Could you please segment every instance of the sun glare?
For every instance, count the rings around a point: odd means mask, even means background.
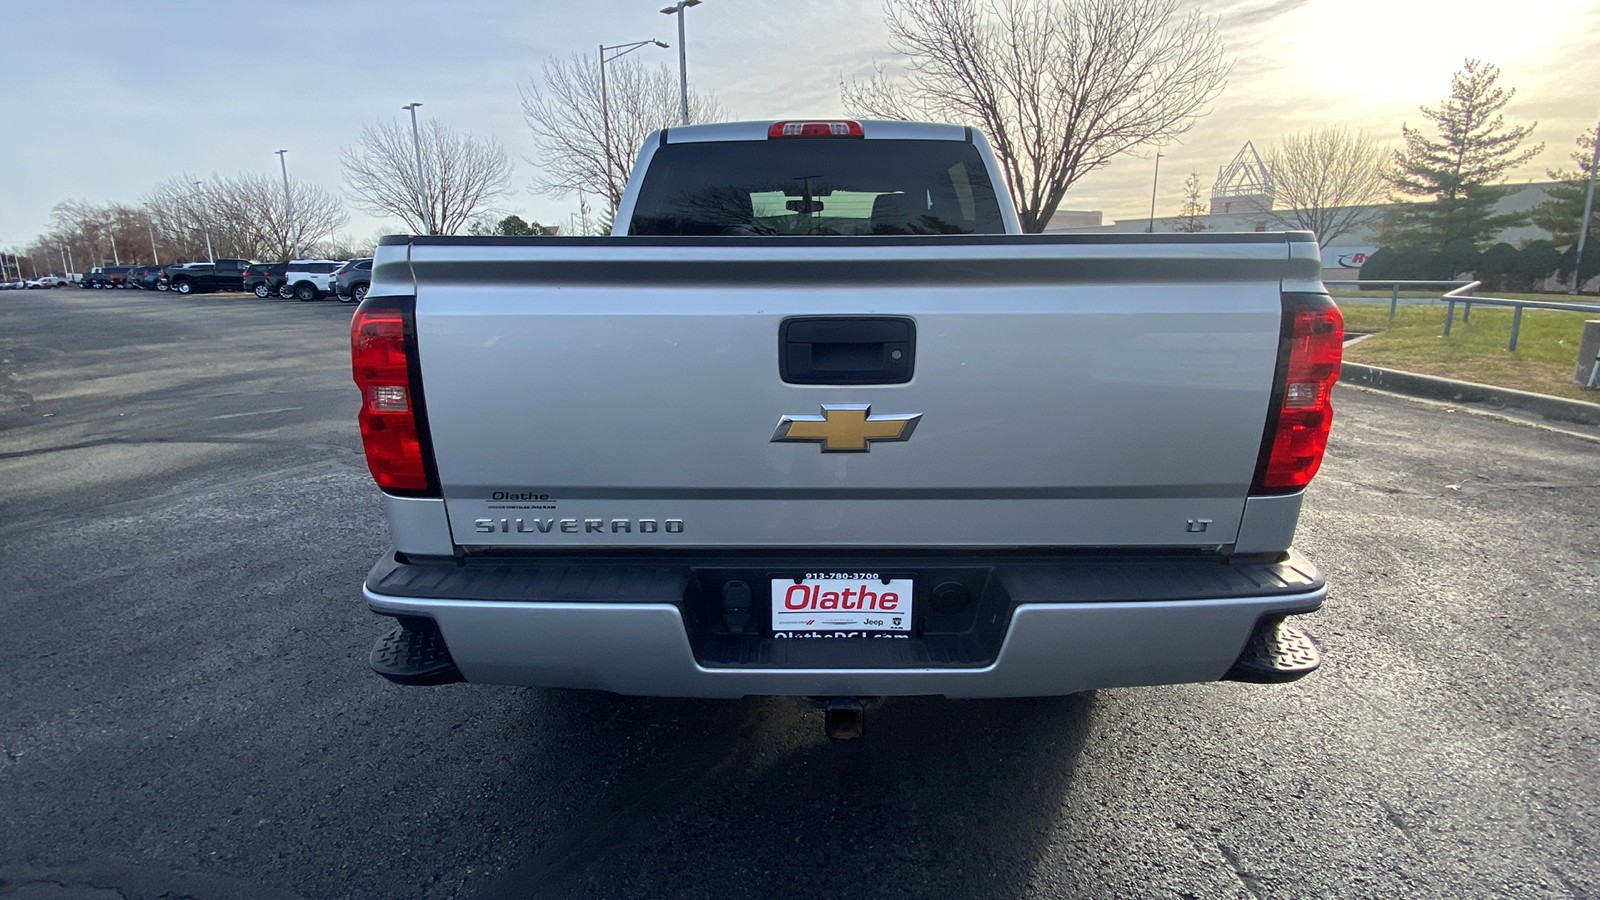
[[[1479,58],[1507,69],[1529,61],[1571,39],[1573,29],[1590,5],[1582,0],[1525,0],[1515,4],[1469,1],[1446,4],[1410,0],[1318,0],[1302,15],[1282,24],[1296,29],[1290,41],[1311,83],[1340,92],[1338,99],[1349,103],[1434,102],[1447,92],[1450,76],[1465,58]]]

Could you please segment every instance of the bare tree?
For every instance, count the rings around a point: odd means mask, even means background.
[[[225,220],[216,215],[217,200],[207,181],[188,175],[163,180],[145,200],[145,207],[152,219],[162,247],[171,251],[171,260],[164,257],[163,261],[206,261],[209,252],[216,257],[249,258],[248,248],[236,242],[236,230],[225,226]],[[211,181],[218,180],[214,174]]]
[[[884,10],[893,50],[908,58],[908,69],[900,79],[881,67],[868,79],[841,85],[842,100],[851,113],[862,117],[943,119],[980,126],[992,142],[1026,232],[1042,231],[1067,191],[1079,179],[1141,144],[1169,142],[1190,129],[1222,89],[1229,69],[1214,21],[1195,12],[1180,15],[1180,0],[889,0]]]
[[[356,205],[371,214],[398,216],[414,234],[455,234],[507,192],[513,167],[503,147],[493,138],[482,138],[448,128],[432,119],[420,131],[423,185],[417,181],[416,147],[411,129],[392,120],[363,127],[357,146],[341,148],[341,160],[349,192]]]
[[[42,263],[47,251],[55,260],[52,268],[64,268],[60,257],[70,252],[71,265],[81,271],[94,266],[120,262],[124,264],[146,264],[156,261],[157,254],[152,253],[150,212],[143,207],[117,203],[94,203],[84,200],[69,200],[58,203],[53,209],[50,229],[34,240],[33,246]]]
[[[1208,225],[1200,219],[1207,213],[1207,207],[1203,201],[1200,175],[1193,169],[1183,184],[1184,198],[1175,227],[1176,231],[1186,233],[1196,233],[1206,230]]]
[[[606,106],[609,111],[610,144],[606,140],[606,116],[603,110],[598,59],[576,54],[567,59],[549,58],[542,64],[543,88],[531,80],[521,88],[524,119],[532,133],[541,158],[528,161],[540,167],[534,181],[535,191],[556,197],[576,191],[599,195],[605,200],[604,219],[609,220],[616,207],[638,150],[650,132],[677,124],[680,120],[680,90],[677,75],[664,64],[652,69],[636,58],[620,59],[606,64]],[[726,114],[713,96],[690,91],[691,121],[702,123],[725,120]]]
[[[1264,161],[1273,174],[1275,189],[1274,209],[1267,213],[1284,228],[1313,231],[1322,247],[1377,221],[1384,211],[1375,204],[1382,204],[1388,197],[1387,161],[1390,152],[1362,131],[1353,132],[1339,125],[1284,137]]]
[[[168,259],[205,260],[208,233],[213,254],[219,257],[258,259],[288,259],[297,240],[304,253],[349,221],[340,198],[322,187],[292,179],[290,189],[293,202],[294,230],[288,227],[282,179],[268,174],[244,173],[230,177],[213,174],[198,185],[190,175],[166,180],[146,199],[144,207],[161,245],[169,247]]]
[[[373,256],[379,239],[388,232],[379,230],[363,238],[359,238],[346,234],[330,236],[317,243],[309,250],[302,250],[309,255],[313,253],[318,256],[329,259],[342,259],[346,260]]]
[[[109,204],[95,204],[85,200],[68,200],[57,203],[52,210],[51,227],[45,240],[67,249],[73,266],[80,272],[113,259],[109,238],[110,232],[109,224],[114,218]]]
[[[296,245],[307,251],[349,221],[340,198],[321,187],[296,180],[290,180],[293,219],[291,228],[281,179],[263,174],[245,173],[231,177],[213,177],[205,183],[208,209],[216,232],[244,258],[288,259]]]

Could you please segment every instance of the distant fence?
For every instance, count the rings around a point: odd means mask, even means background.
[[[1391,288],[1391,306],[1389,316],[1391,324],[1395,316],[1401,290],[1405,288],[1440,287],[1452,289],[1477,287],[1482,282],[1459,280],[1441,280],[1437,281],[1421,280],[1324,280],[1324,286],[1354,286],[1358,290],[1369,289],[1364,287],[1368,285]]]
[[[1456,302],[1464,303],[1463,323],[1469,321],[1472,304],[1508,307],[1514,308],[1513,317],[1507,351],[1516,351],[1523,311],[1527,308],[1585,312],[1600,315],[1600,304],[1551,302],[1514,299],[1467,296],[1482,283],[1476,281],[1445,294],[1440,299],[1447,303],[1443,334],[1450,336]]]
[[[1451,335],[1455,309],[1458,303],[1463,305],[1463,323],[1469,322],[1472,305],[1509,307],[1513,309],[1513,319],[1508,344],[1508,351],[1515,351],[1519,337],[1523,310],[1527,308],[1587,312],[1600,315],[1600,304],[1540,301],[1474,296],[1473,292],[1482,285],[1481,281],[1426,281],[1410,280],[1388,281],[1366,280],[1328,280],[1323,283],[1328,286],[1354,286],[1359,290],[1374,286],[1391,288],[1391,306],[1389,316],[1391,324],[1395,316],[1400,292],[1403,288],[1450,287],[1449,291],[1432,300],[1446,304],[1446,314],[1443,329],[1443,336]]]

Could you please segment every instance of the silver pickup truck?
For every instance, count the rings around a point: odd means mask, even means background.
[[[387,507],[393,542],[363,585],[370,609],[398,621],[371,653],[375,671],[401,684],[479,682],[685,697],[800,696],[828,706],[831,734],[849,734],[864,701],[930,693],[955,698],[1060,695],[1094,688],[1219,680],[1290,681],[1317,667],[1317,648],[1284,618],[1319,608],[1327,587],[1314,565],[1290,548],[1305,487],[1321,463],[1341,353],[1342,319],[1320,283],[1318,247],[1309,233],[1157,235],[1023,235],[983,135],[957,125],[822,121],[701,125],[659,131],[642,148],[608,238],[385,237],[377,250],[370,292],[352,320],[352,347],[366,455]]]

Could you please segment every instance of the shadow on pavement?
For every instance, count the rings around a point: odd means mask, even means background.
[[[1093,717],[1094,695],[1003,701],[951,701],[940,698],[895,698],[867,714],[865,738],[831,743],[821,733],[821,714],[781,698],[711,701],[652,700],[573,692],[530,692],[527,747],[566,758],[572,779],[605,781],[587,786],[591,800],[556,833],[539,836],[536,847],[479,896],[486,898],[591,896],[882,896],[890,894],[1003,897],[1022,896],[1066,793]],[[526,771],[561,771],[557,759],[526,760]]]

